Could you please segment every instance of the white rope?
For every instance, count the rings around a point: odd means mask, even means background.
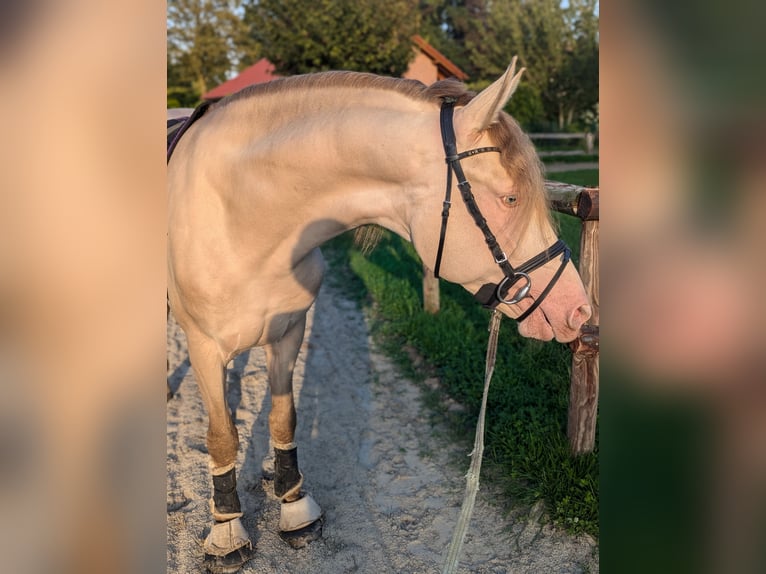
[[[489,386],[495,364],[498,334],[502,314],[494,309],[490,320],[488,345],[487,349],[484,388],[481,407],[478,418],[473,451],[469,454],[472,458],[466,478],[466,489],[460,513],[448,551],[447,558],[443,570],[443,574],[452,574],[456,572],[465,535],[472,515],[479,484],[479,478],[483,455],[485,416]]]

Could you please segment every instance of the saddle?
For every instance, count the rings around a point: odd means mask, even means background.
[[[185,132],[192,124],[206,113],[213,102],[205,101],[194,109],[191,114],[187,116],[183,115],[167,119],[167,162],[169,162],[176,145]]]

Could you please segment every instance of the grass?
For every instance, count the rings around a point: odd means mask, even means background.
[[[506,320],[501,328],[497,361],[488,403],[485,460],[489,477],[498,484],[507,497],[508,508],[518,501],[530,503],[543,498],[554,522],[573,533],[586,532],[598,537],[598,444],[594,453],[574,458],[570,456],[566,432],[571,354],[567,347],[558,343],[544,343],[522,338],[511,321]],[[481,399],[489,313],[476,303],[470,294],[457,285],[441,282],[441,311],[435,316],[422,311],[422,264],[412,246],[391,233],[386,233],[378,247],[366,257],[357,250],[348,234],[335,239],[324,249],[335,274],[340,274],[349,293],[372,309],[374,334],[383,347],[411,377],[425,377],[424,368],[413,367],[408,349],[414,349],[424,361],[428,372],[439,377],[442,389],[466,408],[464,413],[450,414],[457,440],[471,442]],[[575,258],[579,249],[580,221],[572,217],[558,216],[561,235],[573,249]],[[590,174],[555,174],[557,179],[594,184]]]
[[[599,154],[584,154],[582,155],[552,155],[542,158],[545,163],[576,163],[599,162]]]

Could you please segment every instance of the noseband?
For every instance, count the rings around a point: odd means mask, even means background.
[[[442,213],[442,222],[434,272],[438,279],[451,204],[452,172],[456,175],[458,188],[468,211],[483,234],[488,247],[496,263],[504,274],[504,278],[498,283],[489,283],[482,286],[474,296],[485,307],[494,309],[499,303],[513,304],[519,302],[530,295],[531,283],[530,273],[562,254],[561,264],[551,280],[540,295],[526,311],[515,319],[519,322],[525,320],[544,300],[560,277],[571,255],[570,250],[560,238],[547,249],[516,268],[512,266],[490,229],[477,204],[461,167],[460,160],[488,152],[501,152],[499,147],[485,147],[457,153],[456,140],[453,123],[453,115],[456,98],[444,98],[440,114],[441,134],[446,157],[447,169],[447,184]],[[519,282],[521,286],[517,288],[512,297],[506,298],[510,290]]]

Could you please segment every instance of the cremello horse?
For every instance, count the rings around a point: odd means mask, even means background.
[[[367,224],[378,224],[412,242],[423,261],[437,268],[444,279],[458,283],[513,319],[534,308],[518,326],[522,335],[543,340],[571,341],[591,314],[582,283],[555,235],[548,210],[540,163],[528,138],[502,109],[515,90],[523,70],[514,76],[515,60],[503,76],[474,98],[458,81],[441,81],[427,88],[419,82],[346,72],[332,72],[288,78],[251,87],[212,106],[179,139],[169,165],[168,294],[170,307],[186,334],[191,362],[209,418],[207,437],[213,486],[211,509],[214,522],[204,544],[206,565],[213,572],[235,572],[248,558],[251,544],[242,523],[234,466],[240,441],[225,400],[225,367],[239,353],[257,345],[265,347],[272,403],[269,422],[275,457],[274,493],[281,501],[280,532],[287,541],[320,535],[322,510],[303,490],[294,437],[296,418],[292,388],[293,369],[303,339],[306,314],[318,293],[325,268],[319,246],[341,232]],[[459,200],[449,209],[454,170]]]

